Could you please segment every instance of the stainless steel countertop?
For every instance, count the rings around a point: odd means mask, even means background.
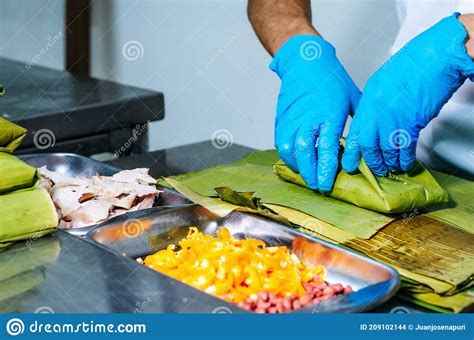
[[[126,313],[151,313],[155,312],[182,313],[240,312],[241,310],[219,299],[203,294],[191,287],[173,280],[157,272],[151,271],[128,258],[114,254],[89,242],[59,230],[47,237],[20,242],[0,253],[0,312],[30,312]],[[129,157],[118,160],[112,163],[122,168],[132,168],[140,166],[148,166],[155,177],[193,171],[218,164],[231,163],[253,150],[236,144],[221,150],[213,148],[211,142],[204,142],[142,155]],[[398,312],[418,312],[424,310],[394,298],[375,310],[378,312],[391,312],[395,307]]]

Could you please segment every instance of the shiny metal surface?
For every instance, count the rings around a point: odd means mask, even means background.
[[[120,171],[121,169],[80,155],[67,153],[46,153],[42,154],[37,154],[21,155],[18,157],[35,168],[46,166],[49,170],[54,171],[71,176],[93,176],[95,175],[110,176]],[[154,208],[142,210],[151,212],[177,206],[193,204],[192,202],[174,190],[157,184],[158,189],[163,191],[157,199]],[[80,228],[64,229],[69,233],[78,236],[83,237],[92,229],[97,225]],[[123,215],[128,216],[131,212]]]
[[[195,226],[205,233],[213,234],[218,228],[225,226],[236,238],[254,238],[264,240],[269,246],[282,245],[287,246],[307,264],[323,264],[327,269],[326,280],[332,283],[338,282],[351,285],[355,292],[326,301],[320,304],[307,307],[299,311],[308,313],[315,312],[360,312],[370,310],[384,302],[394,295],[398,287],[400,280],[398,273],[392,268],[351,251],[299,232],[281,224],[254,215],[234,212],[223,218],[218,217],[199,205],[189,206],[145,213],[141,215],[118,217],[114,220],[106,222],[90,231],[87,236],[89,240],[111,251],[134,258],[143,256],[164,248],[168,245],[178,243],[187,233],[189,227]],[[203,291],[199,293],[208,296]]]

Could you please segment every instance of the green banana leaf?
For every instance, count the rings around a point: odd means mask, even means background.
[[[3,152],[0,151],[0,194],[20,189],[33,187],[38,179],[36,169],[27,164],[9,153]]]
[[[466,309],[474,304],[474,290],[470,290],[464,291],[452,296],[444,296],[434,293],[409,294],[402,292],[404,291],[398,293],[397,296],[403,299],[431,310],[436,311],[442,313],[459,313]]]
[[[0,96],[3,96],[5,92],[4,89],[4,87],[1,83],[0,86]]]
[[[47,191],[43,189],[18,191],[0,195],[0,230],[0,245],[7,245],[12,242],[29,239],[34,240],[55,230],[58,224],[59,218],[53,202]]]
[[[439,203],[448,202],[448,196],[446,192],[436,181],[421,163],[417,162],[414,168],[408,173],[397,175],[391,174],[387,177],[374,176],[363,160],[362,160],[359,166],[359,172],[355,174],[348,174],[343,170],[339,171],[335,181],[333,190],[328,195],[334,198],[368,209],[384,213],[401,213],[423,208]],[[290,169],[283,161],[280,161],[273,166],[273,170],[282,178],[287,181],[306,187],[306,184],[301,176]]]
[[[22,141],[26,136],[27,131],[26,129],[7,120],[1,117],[0,118],[0,151],[12,152],[19,146]]]
[[[429,209],[429,211],[426,215],[439,220],[452,224],[469,232],[474,234],[474,223],[473,219],[474,213],[474,206],[472,203],[473,199],[472,196],[474,192],[474,182],[451,175],[435,171],[433,171],[433,175],[440,184],[445,188],[449,195],[450,199],[448,203],[438,205]]]
[[[369,238],[388,223],[394,220],[394,217],[367,210],[330,197],[315,194],[312,190],[284,181],[272,171],[272,165],[279,160],[276,150],[254,152],[234,164],[215,167],[193,173],[169,177],[201,196],[212,197],[219,197],[215,189],[225,187],[230,189],[236,194],[240,193],[241,197],[235,199],[230,203],[243,202],[257,202],[266,207],[272,205],[292,208],[340,229],[348,234],[362,238]],[[248,197],[251,193],[253,198]]]
[[[408,219],[395,220],[380,231],[369,240],[357,238],[332,225],[297,210],[282,206],[265,204],[264,208],[280,215],[293,224],[299,225],[298,230],[353,249],[392,266],[398,270],[402,276],[404,284],[404,296],[418,304],[423,304],[430,309],[442,312],[459,311],[459,303],[451,309],[442,308],[414,298],[414,294],[421,299],[429,301],[431,294],[443,297],[457,295],[459,291],[469,288],[473,283],[473,277],[467,273],[472,272],[469,266],[472,261],[473,254],[472,245],[472,235],[450,225],[421,215],[412,216]],[[251,199],[247,192],[242,194],[243,200],[236,200],[236,204],[254,205],[258,210],[247,208],[214,198],[200,195],[174,179],[168,178],[169,184],[190,199],[223,216],[234,210],[240,210],[249,212],[260,213],[261,203]],[[230,194],[226,188],[225,195]],[[445,304],[455,300],[449,299]],[[457,285],[442,280],[451,281]],[[410,283],[409,289],[406,283]]]

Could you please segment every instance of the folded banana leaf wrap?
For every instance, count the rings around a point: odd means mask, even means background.
[[[362,160],[358,168],[359,172],[355,174],[348,174],[344,170],[340,170],[335,180],[334,187],[328,194],[329,196],[358,206],[363,208],[385,213],[401,213],[423,208],[440,203],[448,202],[448,193],[440,186],[436,180],[422,164],[417,162],[410,172],[402,174],[396,175],[391,174],[386,177],[374,176],[363,160]],[[273,166],[273,170],[282,178],[287,181],[306,187],[306,184],[301,176],[290,169],[283,161],[279,161]]]
[[[5,119],[0,116],[0,151],[3,151],[11,153],[17,148],[26,136],[27,130],[24,128]]]
[[[30,188],[34,186],[38,180],[37,172],[36,169],[27,164],[11,154],[0,151],[0,194],[1,194],[20,189]]]
[[[0,117],[0,249],[4,248],[16,241],[28,239],[36,239],[55,230],[58,224],[59,218],[53,202],[47,191],[43,189],[37,189],[39,178],[36,169],[11,154],[19,145],[28,132],[23,128]]]
[[[0,216],[2,216],[0,223],[0,243],[7,244],[14,241],[38,238],[51,232],[56,229],[59,219],[55,206],[48,193],[45,189],[36,189],[34,190],[16,191],[4,195],[0,195]]]
[[[272,171],[272,165],[278,161],[278,156],[276,150],[270,150],[253,153],[234,164],[219,166],[192,173],[171,177],[176,181],[188,187],[200,195],[211,197],[219,197],[231,203],[248,201],[248,197],[239,197],[251,195],[258,199],[258,204],[266,206],[273,205],[292,208],[330,224],[350,234],[363,238],[369,238],[381,228],[395,219],[394,217],[367,210],[327,196],[316,194],[311,190],[283,180]],[[222,195],[224,186],[231,189],[233,194]],[[234,201],[231,201],[231,196],[234,196]],[[220,188],[218,193],[215,188]]]

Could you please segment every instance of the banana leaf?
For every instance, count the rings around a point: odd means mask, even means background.
[[[470,290],[464,291],[452,296],[444,296],[434,293],[408,294],[401,292],[398,293],[397,296],[405,300],[409,301],[413,303],[432,310],[443,313],[459,313],[466,309],[474,304],[474,290]]]
[[[27,164],[16,157],[8,153],[0,151],[0,194],[19,189],[30,188],[34,186],[38,179],[36,169]]]
[[[348,174],[343,170],[339,171],[335,181],[333,190],[327,194],[332,197],[358,206],[364,208],[384,213],[401,213],[423,208],[439,203],[448,202],[448,196],[446,192],[436,181],[421,163],[417,162],[414,168],[408,173],[397,175],[391,174],[387,177],[374,176],[363,160],[362,160],[359,166],[359,172],[355,174]],[[282,178],[287,181],[306,187],[306,184],[301,176],[290,169],[283,161],[280,161],[273,166],[273,170]]]
[[[471,233],[474,233],[474,224],[473,220],[474,212],[474,205],[472,204],[474,189],[474,182],[451,175],[435,171],[433,171],[433,175],[441,185],[445,188],[449,195],[450,199],[448,203],[438,205],[429,209],[429,212],[424,215],[446,222],[463,229]]]
[[[218,197],[216,188],[226,187],[232,190],[235,195],[241,195],[240,199],[236,197],[231,203],[257,201],[264,207],[271,205],[290,208],[316,218],[351,235],[363,238],[369,238],[388,223],[394,220],[394,217],[367,210],[330,197],[316,194],[311,190],[282,180],[272,171],[272,165],[279,159],[276,150],[256,152],[231,165],[219,166],[193,173],[169,177],[175,183],[179,183],[200,196],[213,197]],[[176,185],[171,185],[179,191]],[[251,192],[253,198],[248,197]],[[227,201],[230,196],[226,196]]]
[[[387,263],[399,271],[403,278],[404,288],[403,296],[418,304],[423,304],[428,308],[441,312],[459,312],[459,302],[450,309],[429,304],[432,296],[446,297],[456,295],[462,290],[469,288],[473,283],[473,276],[467,273],[472,272],[469,266],[472,261],[472,235],[445,223],[422,216],[417,216],[402,220],[396,220],[381,230],[369,240],[357,238],[332,225],[297,210],[282,206],[265,204],[264,208],[279,214],[293,224],[299,225],[298,230],[340,245],[351,248],[377,260]],[[221,217],[234,210],[240,210],[248,212],[258,212],[255,210],[228,203],[216,198],[206,197],[195,192],[183,184],[172,179],[168,178],[169,184],[196,203],[206,206],[209,210],[217,212]],[[443,299],[445,305],[459,299]],[[250,198],[247,192],[243,194],[244,200]],[[256,204],[252,201],[256,208],[261,208],[260,203]],[[440,258],[449,253],[445,261]],[[442,279],[457,283],[457,286]],[[459,269],[456,262],[459,261]]]
[[[22,141],[26,136],[27,130],[24,128],[11,122],[1,117],[0,118],[0,151],[10,152],[11,153],[18,147]]]
[[[218,215],[223,217],[235,210],[248,213],[257,214],[290,226],[291,224],[286,218],[262,206],[255,206],[255,208],[242,206],[231,203],[227,201],[224,201],[218,198],[214,198],[203,196],[195,192],[181,183],[169,178],[159,184],[170,186],[174,188],[182,194],[192,201],[205,207],[209,210]],[[219,191],[222,196],[231,195],[232,191],[225,188],[219,188]]]
[[[4,89],[4,87],[1,83],[0,86],[0,96],[3,96],[5,92]]]
[[[47,191],[42,188],[37,190],[17,191],[2,195],[0,195],[0,245],[6,246],[15,241],[29,239],[34,240],[55,230],[58,224],[59,218],[53,202]]]
[[[452,294],[472,284],[474,267],[474,235],[451,225],[419,214],[410,220],[397,220],[391,223],[377,233],[369,240],[357,238],[346,241],[342,244],[361,252],[375,259],[391,265],[400,272],[400,274],[414,281],[427,285],[437,294]]]

